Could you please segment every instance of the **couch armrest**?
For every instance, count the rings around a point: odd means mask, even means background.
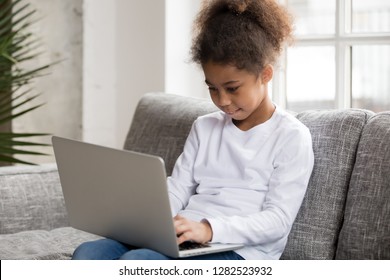
[[[47,230],[68,225],[67,216],[57,168],[55,164],[46,164],[35,166],[13,166],[0,168],[0,234],[8,234],[28,230],[33,230],[40,229]]]

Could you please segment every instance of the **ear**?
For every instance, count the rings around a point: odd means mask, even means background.
[[[271,64],[267,64],[262,71],[260,75],[261,75],[261,79],[263,83],[267,83],[270,82],[273,77],[273,66]]]

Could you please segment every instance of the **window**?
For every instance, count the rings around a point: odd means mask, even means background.
[[[295,17],[295,30],[296,40],[294,45],[286,50],[280,64],[280,70],[276,71],[273,86],[273,97],[276,102],[290,110],[298,112],[309,109],[356,108],[362,108],[371,110],[375,112],[390,110],[390,0],[283,0]]]

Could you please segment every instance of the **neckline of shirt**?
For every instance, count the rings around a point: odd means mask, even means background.
[[[257,125],[250,129],[245,131],[240,129],[233,123],[233,118],[228,115],[224,113],[223,113],[225,117],[227,126],[233,133],[244,135],[250,135],[262,131],[264,132],[270,130],[278,120],[282,112],[281,111],[279,107],[279,106],[274,103],[275,109],[275,110],[270,118],[266,121],[262,123]]]

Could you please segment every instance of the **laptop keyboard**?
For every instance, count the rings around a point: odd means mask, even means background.
[[[185,242],[184,242],[179,245],[179,249],[180,251],[194,249],[198,249],[210,247],[210,245],[197,243],[188,241],[187,241]]]

